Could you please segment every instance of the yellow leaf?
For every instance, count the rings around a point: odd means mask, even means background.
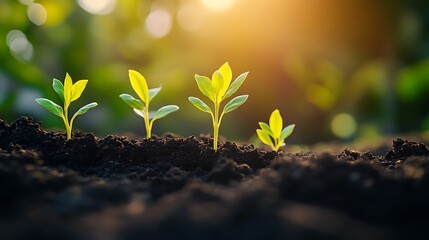
[[[220,102],[222,97],[220,94],[221,89],[223,89],[224,84],[224,80],[222,75],[219,70],[218,70],[214,72],[212,76],[212,86],[215,93],[215,96],[217,96],[217,101]]]
[[[269,125],[273,133],[273,137],[276,139],[278,139],[281,133],[283,125],[283,121],[279,111],[278,109],[277,109],[272,112],[272,113],[269,120]]]
[[[88,80],[80,80],[73,84],[71,94],[71,98],[70,102],[72,102],[78,99],[81,95],[85,88],[87,84]]]
[[[147,83],[145,78],[138,72],[133,70],[129,70],[129,77],[132,87],[137,94],[144,103],[148,103],[149,99],[148,98],[149,92]]]
[[[259,138],[263,143],[272,147],[274,147],[274,146],[270,137],[268,133],[260,129],[257,129],[256,131]]]
[[[69,74],[67,72],[66,75],[64,82],[64,104],[66,108],[68,107],[71,101],[72,90],[73,84],[72,80]]]
[[[223,97],[227,91],[231,82],[232,78],[232,71],[227,61],[226,63],[221,66],[218,71],[222,74],[224,82],[222,88],[219,93],[220,97]]]

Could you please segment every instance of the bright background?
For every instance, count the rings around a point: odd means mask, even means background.
[[[187,100],[187,96],[196,96],[206,100],[199,91],[193,77],[195,73],[209,76],[227,60],[232,68],[234,78],[244,71],[251,71],[248,78],[237,94],[249,94],[250,98],[243,106],[225,116],[220,134],[234,141],[254,141],[258,121],[268,121],[269,114],[276,108],[280,109],[286,124],[296,123],[297,127],[288,142],[304,144],[335,140],[347,141],[359,139],[371,140],[387,134],[429,131],[429,1],[395,0],[140,0],[1,0],[0,5],[0,118],[11,121],[24,114],[43,122],[44,128],[63,128],[61,120],[49,113],[34,102],[35,98],[44,96],[56,101],[60,101],[51,87],[53,77],[63,80],[67,71],[74,80],[89,79],[88,86],[81,99],[72,104],[71,112],[91,101],[98,101],[99,107],[76,119],[75,128],[94,132],[98,135],[134,133],[144,135],[143,119],[136,115],[117,95],[124,93],[133,94],[128,78],[128,69],[135,69],[145,76],[151,88],[163,84],[163,89],[151,105],[158,108],[168,104],[176,104],[182,109],[155,123],[153,132],[159,135],[167,131],[186,136],[212,132],[209,116],[193,107]]]

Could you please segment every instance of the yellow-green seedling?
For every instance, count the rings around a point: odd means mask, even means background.
[[[154,97],[162,90],[162,86],[155,88],[149,89],[146,80],[143,75],[138,72],[133,70],[129,70],[129,77],[132,87],[140,99],[137,99],[132,96],[128,94],[121,94],[119,97],[123,99],[123,101],[133,108],[134,112],[140,116],[144,119],[147,136],[147,139],[151,137],[152,128],[154,121],[162,118],[173,112],[178,111],[179,107],[175,105],[169,105],[162,107],[156,111],[149,111],[149,106]]]
[[[95,102],[90,103],[82,107],[74,114],[69,121],[68,114],[68,110],[70,103],[78,99],[81,95],[85,88],[87,84],[88,80],[80,80],[73,84],[72,80],[68,73],[66,73],[64,84],[60,81],[54,78],[53,81],[53,88],[59,96],[63,103],[64,108],[50,100],[45,98],[39,98],[35,99],[35,101],[50,112],[60,117],[63,121],[66,128],[67,136],[68,141],[71,137],[72,128],[74,120],[76,117],[85,113],[89,110],[99,105]]]
[[[200,76],[196,74],[195,77],[199,90],[213,102],[213,110],[208,105],[198,98],[192,96],[187,99],[197,108],[202,111],[210,114],[212,119],[214,134],[214,150],[217,151],[219,128],[224,115],[234,110],[243,104],[247,99],[249,95],[243,95],[235,97],[226,104],[220,113],[220,108],[221,102],[233,95],[244,82],[249,72],[241,73],[231,84],[232,76],[232,71],[228,63],[226,63],[213,73],[211,81],[207,76]]]
[[[278,151],[280,147],[285,146],[284,140],[294,131],[295,124],[288,125],[287,127],[283,128],[283,120],[278,109],[275,109],[271,114],[269,121],[269,125],[263,122],[258,122],[261,129],[257,129],[256,131],[259,138],[263,143],[270,146],[274,151]]]

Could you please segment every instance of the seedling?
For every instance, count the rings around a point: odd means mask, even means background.
[[[95,101],[80,108],[72,117],[70,121],[68,118],[68,110],[70,103],[78,99],[81,95],[85,88],[87,84],[88,80],[80,80],[73,84],[72,80],[68,73],[67,73],[64,81],[64,85],[58,80],[54,78],[53,81],[53,87],[54,91],[58,94],[63,103],[64,108],[50,100],[45,98],[39,98],[35,99],[35,101],[50,112],[60,117],[63,121],[66,128],[67,136],[68,141],[71,137],[72,128],[74,120],[76,117],[85,113],[92,108],[96,107],[98,105]]]
[[[261,129],[257,129],[256,131],[259,138],[263,143],[270,146],[274,151],[278,151],[280,147],[285,146],[284,140],[294,131],[295,124],[288,125],[287,127],[283,128],[283,120],[278,109],[275,109],[271,114],[269,121],[269,125],[263,122],[258,122]]]
[[[231,112],[243,104],[247,99],[249,95],[243,95],[235,97],[225,105],[221,113],[220,112],[220,108],[221,102],[234,94],[243,83],[247,76],[248,72],[243,73],[236,78],[231,85],[232,75],[232,71],[228,63],[226,63],[213,73],[211,81],[208,77],[196,75],[194,76],[200,91],[214,103],[214,111],[208,105],[198,98],[192,96],[187,99],[197,108],[202,111],[210,114],[212,119],[214,134],[214,150],[217,151],[218,139],[218,134],[221,122],[225,114]]]
[[[121,94],[119,97],[123,99],[127,104],[133,108],[134,112],[140,116],[144,119],[147,136],[147,138],[151,138],[151,132],[154,121],[162,118],[173,112],[178,111],[179,107],[175,105],[168,105],[161,108],[154,112],[149,111],[149,107],[150,103],[155,96],[162,90],[162,86],[157,88],[149,89],[145,78],[138,72],[133,70],[129,70],[129,77],[132,87],[141,100],[137,99],[132,96],[128,94]]]

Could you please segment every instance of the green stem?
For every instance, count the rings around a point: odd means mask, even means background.
[[[66,128],[67,138],[67,140],[70,140],[71,138],[71,133],[72,129],[69,123],[68,116],[68,106],[65,106],[64,111],[64,116],[63,120]]]
[[[149,139],[151,136],[151,129],[152,127],[149,120],[149,103],[147,103],[145,109],[145,118],[144,118],[146,130],[147,138]]]
[[[218,139],[219,125],[220,127],[219,120],[219,104],[217,103],[217,99],[215,99],[215,111],[213,124],[214,130],[214,149],[215,153],[217,151]]]

